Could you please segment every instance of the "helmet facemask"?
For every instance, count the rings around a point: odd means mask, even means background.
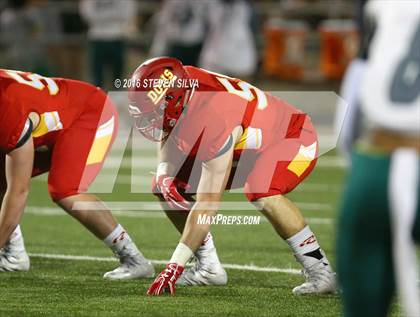
[[[129,96],[130,104],[129,109],[130,115],[134,118],[136,129],[144,136],[148,139],[157,142],[164,141],[169,135],[177,123],[182,113],[184,106],[190,94],[188,87],[179,86],[183,79],[189,78],[188,72],[184,68],[180,61],[171,57],[158,57],[143,62],[134,72],[131,78],[134,84],[129,90]]]
[[[129,113],[134,119],[134,126],[144,137],[152,141],[157,142],[165,141],[175,126],[182,112],[186,93],[181,96],[178,99],[175,103],[173,95],[167,95],[163,98],[164,100],[161,104],[152,111],[142,113],[137,105],[129,104]],[[174,106],[170,107],[171,101]]]

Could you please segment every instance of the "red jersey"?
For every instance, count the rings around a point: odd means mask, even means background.
[[[195,156],[199,159],[205,161],[214,158],[228,139],[235,127],[242,126],[243,132],[241,139],[235,145],[235,156],[239,155],[243,150],[249,150],[261,152],[269,146],[291,134],[298,133],[307,116],[299,110],[283,101],[249,84],[238,79],[229,77],[190,66],[185,67],[191,79],[196,81],[197,86],[193,91],[184,113],[181,117],[174,131],[175,140],[180,150],[187,154]]]
[[[6,153],[15,149],[31,112],[37,113],[39,117],[39,124],[33,128],[32,133],[35,149],[32,176],[49,172],[48,187],[51,196],[55,201],[80,193],[86,192],[101,168],[118,130],[118,114],[112,102],[102,90],[84,82],[59,78],[47,78],[36,74],[6,70],[0,70],[0,189],[4,190],[7,186],[4,167]],[[30,131],[25,131],[24,135]]]
[[[0,69],[0,151],[4,152],[8,152],[14,149],[23,130],[26,121],[30,112],[35,112],[39,115],[40,121],[37,127],[32,132],[35,148],[44,145],[53,144],[59,131],[63,130],[71,126],[84,110],[85,110],[88,98],[94,94],[99,89],[88,84],[72,80],[59,78],[49,78],[41,76],[37,74],[17,71]]]

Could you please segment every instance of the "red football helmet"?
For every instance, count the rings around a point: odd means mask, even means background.
[[[178,84],[180,79],[187,79],[188,75],[181,62],[177,59],[169,57],[158,57],[146,61],[135,70],[131,78],[129,94],[129,113],[135,120],[135,128],[147,138],[153,141],[161,141],[166,139],[176,124],[181,114],[187,99],[189,89]]]

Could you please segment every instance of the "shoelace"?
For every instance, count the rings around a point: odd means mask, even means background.
[[[200,262],[197,258],[194,266],[192,267],[190,272],[194,275],[196,274],[200,274],[203,278],[206,275],[202,273],[214,274],[211,269],[211,266],[209,266]]]
[[[322,279],[322,280],[326,279],[327,275],[328,275],[326,269],[321,268],[321,270],[319,265],[314,265],[314,266],[307,269],[303,269],[302,272],[307,281],[310,282],[316,281]]]
[[[193,267],[191,268],[191,272],[194,273],[195,273],[195,272],[200,270],[200,263],[198,259],[199,258],[195,258],[195,263]]]

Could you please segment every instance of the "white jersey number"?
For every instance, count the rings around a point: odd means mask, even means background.
[[[18,82],[32,87],[39,90],[43,90],[47,87],[50,95],[55,95],[59,92],[59,88],[57,84],[53,79],[46,77],[33,73],[28,73],[10,70],[5,71],[10,77],[14,79]]]
[[[225,87],[228,92],[236,95],[248,101],[252,101],[254,98],[252,91],[254,91],[256,95],[257,99],[257,109],[262,110],[266,108],[268,104],[267,99],[263,91],[250,84],[246,82],[241,81],[237,83],[240,89],[236,89],[232,84],[227,78],[217,77],[220,83]]]
[[[391,84],[390,95],[391,101],[405,104],[413,102],[418,96],[420,92],[420,22],[411,42],[408,54],[402,59],[397,68]]]

